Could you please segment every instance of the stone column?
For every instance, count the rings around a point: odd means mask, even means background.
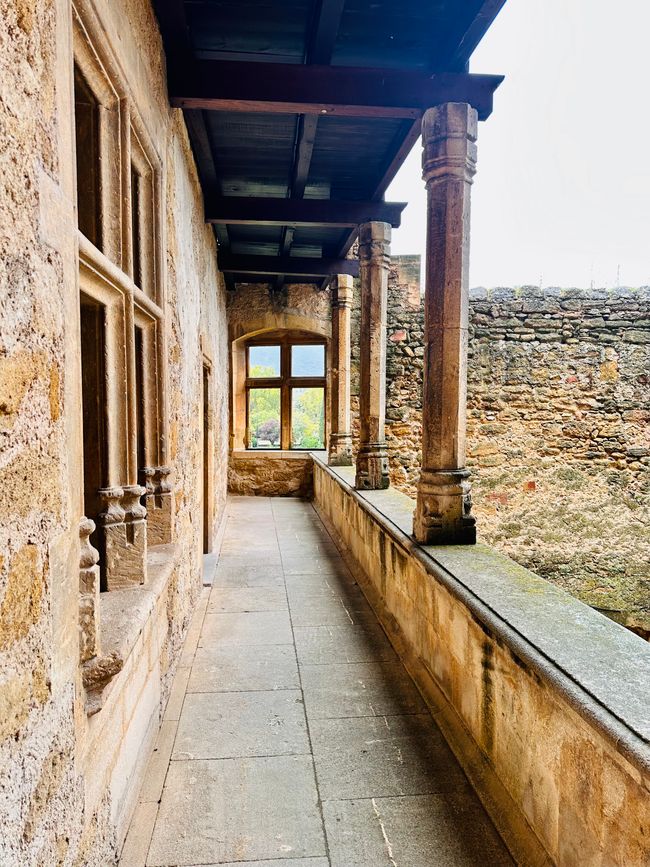
[[[423,120],[423,177],[426,183],[428,200],[425,301],[425,348],[423,386],[422,467],[417,494],[417,504],[414,519],[414,536],[420,542],[428,544],[473,544],[476,540],[475,520],[471,515],[471,500],[466,463],[466,404],[470,214],[470,191],[476,164],[477,112],[465,103],[449,103],[426,111]]]
[[[386,368],[386,331],[388,274],[389,270],[391,228],[389,224],[381,222],[372,222],[360,225],[359,246],[361,298],[360,345],[360,385],[359,404],[360,426],[360,445],[357,457],[355,486],[359,489],[380,489],[389,487],[388,457],[385,436]]]
[[[329,464],[335,466],[352,466],[350,411],[350,324],[353,291],[353,278],[347,275],[338,275],[337,284],[332,302],[331,380],[331,430],[329,444]]]
[[[145,502],[147,517],[147,544],[152,545],[166,544],[172,541],[172,512],[173,500],[169,478],[171,471],[170,467],[164,466],[160,467],[147,467],[142,470],[146,492],[145,497]]]

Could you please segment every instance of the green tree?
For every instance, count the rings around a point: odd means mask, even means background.
[[[251,388],[249,394],[249,421],[250,445],[254,448],[258,446],[258,440],[266,439],[275,433],[276,428],[268,423],[275,421],[277,425],[277,435],[271,441],[272,446],[279,447],[280,393],[280,388]],[[261,375],[252,371],[250,375]]]
[[[322,448],[324,444],[324,393],[322,388],[293,389],[292,422],[292,442],[294,446],[302,448]]]

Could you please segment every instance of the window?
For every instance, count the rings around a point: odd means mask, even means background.
[[[79,68],[75,64],[74,73],[75,124],[76,152],[78,225],[80,230],[97,248],[101,249],[100,170],[99,115],[98,101]]]
[[[246,345],[246,382],[247,448],[252,449],[268,450],[291,449],[323,449],[325,445],[325,393],[326,387],[325,344],[323,340],[282,336],[275,340],[251,341]]]
[[[138,134],[132,124],[130,139],[130,156],[131,160],[129,177],[131,218],[129,227],[131,276],[135,285],[154,301],[158,300],[158,283],[157,253],[155,237],[157,229],[155,204],[156,200],[156,173],[153,166],[154,160],[151,148],[144,144],[143,136]]]

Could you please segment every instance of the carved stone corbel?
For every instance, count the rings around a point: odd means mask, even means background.
[[[137,585],[144,583],[146,572],[146,558],[147,538],[146,509],[140,502],[140,498],[145,494],[145,489],[138,485],[100,489],[99,493],[105,504],[105,510],[99,517],[104,533],[106,584],[108,590]]]
[[[153,545],[166,544],[172,541],[173,507],[172,487],[170,482],[171,466],[145,467],[141,472],[146,490],[145,497],[145,502],[147,513],[147,534],[148,544]]]

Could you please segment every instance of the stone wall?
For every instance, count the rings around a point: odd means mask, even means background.
[[[306,331],[328,339],[331,334],[331,298],[329,290],[322,291],[312,284],[288,284],[278,291],[272,291],[268,284],[236,284],[235,290],[228,292],[228,322],[232,364],[231,388],[233,396],[230,426],[231,444],[229,475],[229,492],[242,495],[281,496],[308,496],[311,491],[311,461],[299,452],[264,453],[245,450],[246,429],[245,368],[244,345],[246,338],[279,331]]]
[[[288,451],[277,453],[261,453],[253,451],[235,451],[231,453],[228,480],[229,493],[245,496],[272,496],[310,498],[313,490],[312,460],[308,452]]]
[[[639,632],[650,630],[650,589],[648,585],[650,484],[650,290],[521,289],[472,290],[470,294],[470,331],[468,391],[468,464],[473,470],[473,501],[480,536],[522,563]],[[392,483],[413,497],[420,463],[423,314],[419,288],[419,257],[394,257],[390,276],[387,342],[387,435]],[[353,376],[358,388],[358,296],[356,292],[353,339]]]
[[[422,548],[410,538],[412,501],[396,489],[356,492],[353,468],[330,468],[314,459],[314,503],[346,561],[432,711],[436,721],[518,864],[572,867],[592,865],[641,865],[647,862],[650,827],[650,801],[647,788],[649,764],[646,698],[650,685],[650,646],[486,545]]]
[[[79,520],[83,512],[79,308],[72,94],[72,8],[69,0],[0,0],[0,579],[0,863],[5,867],[29,867],[49,864],[101,867],[113,864],[163,708],[185,630],[200,587],[201,452],[196,420],[202,416],[202,359],[210,359],[214,373],[210,409],[214,451],[212,484],[215,501],[212,530],[216,533],[225,498],[227,454],[227,345],[224,289],[217,271],[214,237],[204,223],[200,192],[181,114],[168,108],[162,48],[151,6],[146,0],[116,0],[110,3],[78,0],[79,13],[94,20],[102,49],[111,52],[127,86],[128,101],[137,108],[162,160],[165,324],[169,363],[166,370],[169,430],[168,450],[175,503],[174,544],[150,551],[148,577],[144,586],[102,595],[104,649],[121,655],[122,671],[112,680],[102,709],[92,717],[86,715],[79,663]]]

